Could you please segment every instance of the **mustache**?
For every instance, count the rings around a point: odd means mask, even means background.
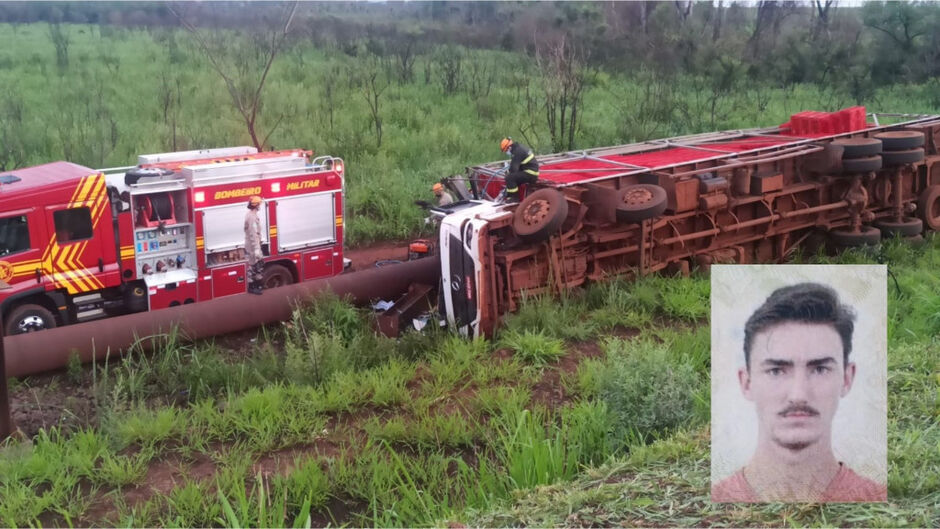
[[[819,415],[819,412],[813,408],[807,405],[792,405],[779,412],[778,415],[782,416],[786,416],[790,414],[797,413],[806,414],[810,415],[815,416]]]

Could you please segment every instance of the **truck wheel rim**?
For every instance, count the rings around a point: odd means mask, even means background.
[[[640,187],[642,188],[632,189],[623,194],[623,202],[628,205],[640,205],[648,203],[653,199],[653,195],[650,190]]]
[[[546,200],[539,199],[541,200],[536,200],[526,206],[522,215],[522,219],[525,224],[530,226],[542,224],[548,216],[551,209],[550,203]]]
[[[45,322],[38,316],[26,316],[19,321],[17,328],[19,332],[24,333],[41,330],[45,328]]]

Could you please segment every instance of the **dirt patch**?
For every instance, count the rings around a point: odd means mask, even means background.
[[[408,258],[408,246],[411,240],[406,241],[397,241],[387,242],[348,249],[344,250],[344,257],[351,260],[351,264],[348,271],[356,271],[374,268],[377,261],[393,260],[406,261]]]
[[[14,425],[26,438],[32,438],[41,430],[56,427],[66,432],[90,425],[98,425],[97,411],[94,405],[93,393],[90,382],[90,367],[84,368],[83,379],[88,378],[87,386],[84,381],[77,385],[69,381],[65,375],[55,373],[29,377],[9,389],[11,415]]]
[[[317,438],[313,443],[292,446],[263,455],[252,465],[251,474],[256,475],[260,472],[264,478],[276,476],[286,476],[294,469],[295,463],[300,462],[309,457],[330,458],[340,458],[344,452],[337,444],[327,438]]]
[[[568,403],[573,400],[574,396],[567,393],[561,379],[563,374],[574,374],[577,370],[579,365],[586,359],[603,357],[604,353],[600,346],[595,342],[591,341],[569,343],[566,349],[566,353],[557,361],[543,370],[541,377],[532,390],[532,402],[539,403],[550,409],[554,409]]]
[[[150,465],[146,474],[140,483],[123,491],[124,497],[129,506],[133,506],[146,501],[156,494],[169,494],[173,489],[190,481],[202,481],[214,477],[217,469],[216,464],[207,456],[203,454],[196,454],[193,461],[186,461],[178,456],[171,456]]]

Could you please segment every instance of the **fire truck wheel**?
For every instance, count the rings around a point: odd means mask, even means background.
[[[896,151],[887,151],[882,154],[883,161],[885,166],[893,166],[919,162],[924,159],[924,148],[915,148],[915,149]]]
[[[873,137],[882,141],[884,151],[897,151],[913,149],[924,146],[925,137],[923,133],[918,131],[904,130],[898,130],[896,131],[889,131],[876,134]]]
[[[883,165],[882,157],[878,155],[866,157],[849,159],[843,159],[842,162],[843,173],[863,173],[880,170]]]
[[[853,138],[837,139],[832,141],[832,145],[839,145],[843,147],[843,159],[852,159],[872,156],[881,154],[882,150],[882,143],[879,139],[860,137],[858,138]]]
[[[935,231],[940,230],[940,185],[932,185],[923,190],[918,200],[917,209],[920,217],[924,222],[928,228]]]
[[[829,235],[833,243],[842,247],[853,247],[867,245],[875,245],[879,243],[881,239],[881,232],[878,228],[863,225],[858,233],[847,227],[830,230]]]
[[[923,222],[920,218],[904,217],[901,221],[887,220],[879,220],[873,224],[881,231],[884,238],[891,238],[896,236],[909,237],[921,234],[923,230]]]
[[[292,273],[284,265],[273,264],[265,267],[262,280],[264,288],[268,289],[292,284],[294,282]]]
[[[621,190],[618,198],[616,210],[616,217],[619,222],[628,223],[637,223],[661,215],[667,207],[667,195],[665,190],[660,186],[649,184],[629,185]]]
[[[17,307],[12,311],[6,319],[5,331],[7,335],[13,335],[55,328],[56,324],[55,318],[49,310],[42,306],[34,304],[25,304]]]
[[[553,189],[540,189],[528,195],[514,211],[513,220],[513,229],[517,236],[528,242],[538,242],[546,239],[558,230],[567,216],[568,205],[563,193]]]

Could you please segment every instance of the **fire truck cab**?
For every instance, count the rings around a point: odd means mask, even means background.
[[[250,146],[140,156],[135,167],[95,170],[62,161],[0,174],[0,309],[6,334],[17,334],[133,312],[159,309],[247,292],[247,274],[244,247],[244,223],[248,198],[257,195],[265,199],[260,212],[263,225],[264,288],[335,275],[343,271],[343,160],[327,156],[312,158],[312,152],[300,150],[261,152]]]

